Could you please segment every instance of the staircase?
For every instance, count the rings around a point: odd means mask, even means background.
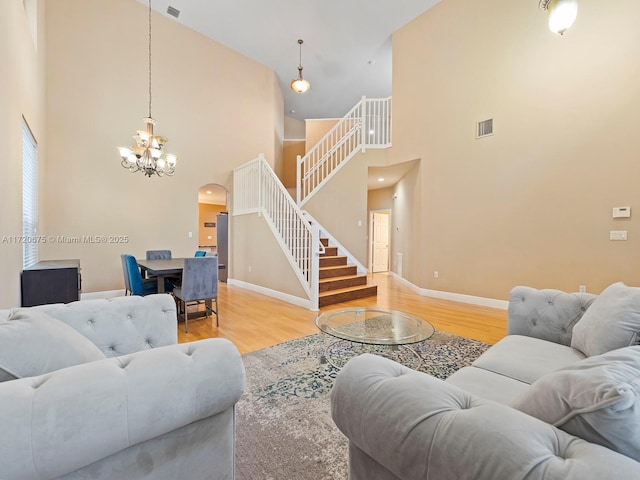
[[[250,162],[234,169],[233,175],[234,209],[233,215],[258,214],[264,217],[309,299],[309,309],[316,310],[320,307],[365,297],[377,295],[377,285],[367,285],[366,268],[301,207],[321,188],[359,151],[363,152],[368,148],[388,148],[391,144],[391,99],[363,99],[348,113],[303,157],[298,157],[296,200],[291,197],[262,155]]]
[[[319,265],[319,294],[318,299],[319,307],[330,305],[356,299],[377,295],[377,285],[367,285],[367,275],[357,273],[357,266],[347,264],[347,255],[338,255],[338,247],[329,245],[329,238],[320,238],[321,243],[324,245],[324,253],[320,254]]]

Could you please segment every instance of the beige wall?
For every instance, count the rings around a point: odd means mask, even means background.
[[[285,140],[283,151],[283,162],[284,166],[282,178],[282,182],[286,188],[296,188],[297,184],[296,178],[297,172],[297,159],[298,155],[302,157],[305,153],[305,140]]]
[[[366,266],[367,238],[367,175],[368,169],[367,154],[358,153],[337,172],[324,187],[319,190],[303,207],[323,226],[359,261]]]
[[[414,209],[409,222],[418,233],[410,251],[404,250],[404,277],[423,288],[505,299],[513,286],[520,284],[576,291],[581,284],[596,293],[615,280],[640,286],[640,161],[640,115],[640,60],[640,1],[582,2],[575,25],[562,37],[548,31],[546,16],[532,2],[445,0],[393,35],[393,134],[392,163],[420,157],[420,168],[412,183]],[[494,117],[495,135],[479,140],[474,139],[476,121]],[[632,206],[632,219],[613,220],[610,213],[615,206]],[[629,241],[609,242],[609,230],[627,230]],[[406,242],[401,228],[399,243]],[[433,270],[439,271],[439,279],[433,279]]]
[[[381,210],[393,210],[393,190],[393,187],[383,188],[368,191],[367,206],[368,211]]]
[[[305,129],[305,122],[286,115],[284,117],[284,138],[287,140],[304,140],[306,134]]]
[[[36,49],[22,1],[3,2],[0,18],[0,63],[2,70],[0,77],[0,143],[3,149],[1,164],[0,187],[2,198],[0,205],[0,270],[2,277],[0,292],[0,309],[20,305],[20,273],[22,269],[22,244],[14,238],[22,234],[22,117],[26,119],[38,143],[39,167],[40,176],[44,176],[46,157],[46,143],[43,132],[44,112],[44,86],[43,77],[45,53],[44,30],[44,1],[30,1],[26,5],[34,10],[38,31],[38,48]],[[40,225],[45,225],[41,215]]]
[[[284,104],[284,99],[276,77],[274,73],[271,77],[273,91],[272,106],[273,109],[271,121],[273,125],[273,146],[271,151],[263,152],[267,161],[272,163],[274,171],[279,178],[283,178],[284,172],[284,158],[283,153],[285,133],[285,121],[283,112]],[[271,155],[272,160],[269,159]]]
[[[217,215],[223,211],[227,211],[226,205],[219,205],[203,203],[198,203],[198,245],[203,246],[217,246]],[[216,223],[216,227],[205,227],[204,222],[211,223],[211,222]]]
[[[231,169],[264,153],[268,162],[281,170],[281,141],[283,137],[283,103],[275,75],[271,70],[157,13],[153,13],[153,116],[158,122],[156,132],[168,137],[167,150],[180,156],[176,174],[168,178],[146,178],[141,173],[131,174],[120,166],[116,146],[129,145],[136,130],[143,127],[142,117],[147,116],[147,7],[134,0],[47,0],[47,109],[48,167],[43,200],[48,235],[104,235],[116,241],[126,239],[125,243],[75,244],[46,245],[46,255],[50,258],[81,258],[84,292],[118,289],[123,286],[119,255],[124,252],[142,256],[149,245],[160,243],[176,256],[191,256],[198,245],[198,187],[206,183],[219,183],[231,191]]]
[[[233,266],[233,279],[280,292],[306,300],[309,299],[264,218],[255,214],[233,216],[233,227],[232,236],[234,244],[231,261]]]
[[[319,141],[340,119],[307,119],[305,122],[305,130],[306,152],[307,152],[316,145]]]

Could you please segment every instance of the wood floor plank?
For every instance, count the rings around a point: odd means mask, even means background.
[[[178,324],[179,343],[214,337],[226,338],[233,342],[243,354],[297,338],[320,332],[314,322],[318,313],[236,286],[220,282],[219,290],[219,329],[215,325],[215,317],[189,319],[189,333],[185,334],[183,321]],[[369,275],[369,284],[378,286],[378,295],[323,307],[319,313],[332,309],[350,306],[375,307],[403,311],[423,318],[431,322],[435,329],[493,344],[506,335],[506,310],[497,309],[420,296],[392,275],[382,273]]]

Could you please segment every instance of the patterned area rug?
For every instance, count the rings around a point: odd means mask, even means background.
[[[335,426],[330,415],[329,393],[339,370],[334,365],[341,367],[349,358],[365,352],[380,354],[410,367],[443,379],[462,367],[468,365],[487,349],[489,345],[442,332],[436,332],[431,338],[423,342],[410,345],[411,349],[400,347],[362,345],[340,340],[325,334],[313,335],[243,355],[247,376],[246,391],[237,405],[236,480],[347,480],[347,440]]]

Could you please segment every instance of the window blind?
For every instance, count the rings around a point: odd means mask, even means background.
[[[23,259],[23,268],[27,268],[38,262],[38,244],[37,240],[38,222],[38,165],[37,144],[26,121],[23,118],[22,138],[23,160],[23,227],[22,231]]]

